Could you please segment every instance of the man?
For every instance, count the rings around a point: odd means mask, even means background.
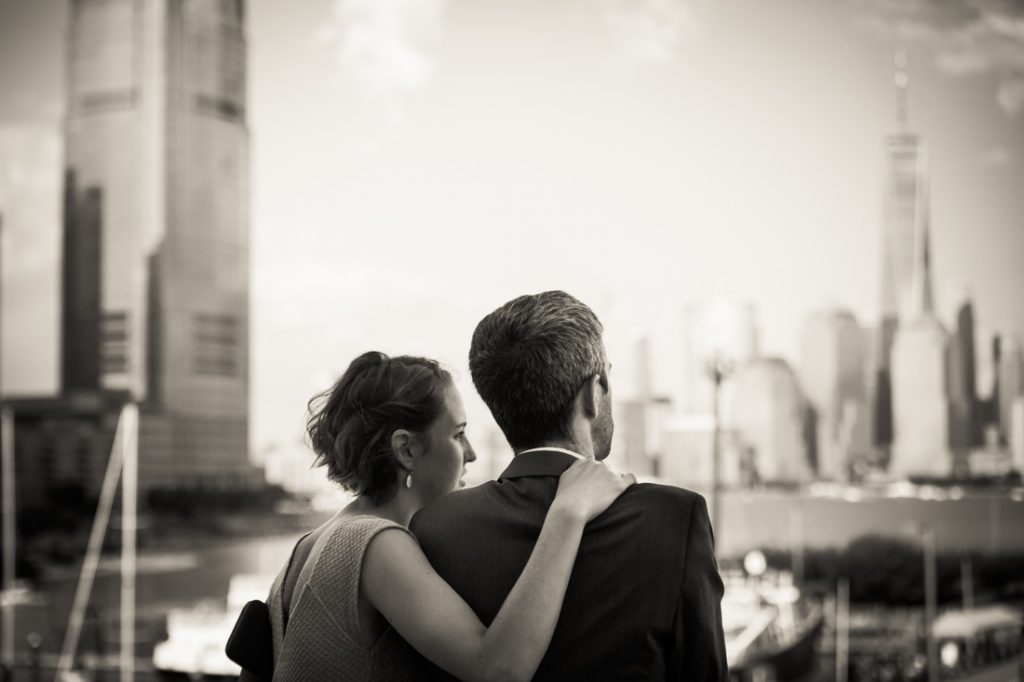
[[[498,480],[447,495],[422,509],[410,524],[432,566],[462,596],[485,624],[490,624],[528,560],[563,471],[578,457],[604,459],[609,453],[613,429],[610,386],[600,321],[586,305],[562,291],[517,297],[483,318],[474,332],[469,357],[472,381],[517,455]],[[607,511],[587,525],[550,647],[536,674],[535,680],[727,680],[727,670],[720,610],[723,588],[714,557],[712,531],[703,497],[681,488],[642,483],[629,488]]]

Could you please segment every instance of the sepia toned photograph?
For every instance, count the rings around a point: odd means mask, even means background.
[[[0,0],[0,682],[228,680],[679,680],[705,682],[1024,682],[1024,2],[1006,0]]]

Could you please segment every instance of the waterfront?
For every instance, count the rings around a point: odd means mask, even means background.
[[[944,499],[925,499],[909,497],[883,497],[877,490],[849,487],[835,490],[840,496],[820,496],[772,491],[728,491],[723,495],[721,524],[716,533],[718,556],[736,556],[755,548],[790,548],[800,544],[809,548],[842,548],[858,537],[870,535],[910,538],[912,531],[923,522],[934,528],[938,551],[997,553],[1024,552],[1024,496],[1020,490],[963,490]]]
[[[299,534],[291,534],[239,539],[197,549],[155,550],[140,553],[136,585],[137,593],[136,652],[141,673],[149,669],[154,645],[166,637],[167,615],[173,609],[192,608],[214,612],[224,609],[232,576],[240,574],[262,574],[268,585],[286,559]],[[62,568],[46,571],[29,595],[16,609],[15,640],[22,664],[28,663],[27,639],[30,633],[38,634],[44,669],[52,666],[62,644],[78,577],[77,572]],[[120,579],[116,557],[103,560],[96,576],[78,649],[80,657],[116,655],[118,648]]]
[[[906,529],[924,520],[936,529],[937,546],[943,552],[1020,553],[1024,548],[1024,500],[1012,491],[967,491],[953,499],[880,498],[877,491],[847,488],[845,498],[779,491],[729,491],[723,495],[723,524],[719,531],[719,557],[734,557],[753,547],[789,550],[800,537],[806,548],[842,548],[858,537],[869,535],[910,538]],[[255,536],[205,540],[205,546],[189,546],[188,533],[166,535],[161,546],[141,551],[138,564],[136,637],[140,671],[148,667],[155,644],[166,637],[167,615],[172,609],[224,610],[232,575],[262,574],[267,585],[285,561],[299,533],[277,531]],[[16,641],[21,660],[26,662],[28,633],[38,633],[44,667],[60,649],[78,576],[76,565],[47,567],[23,604],[17,607]],[[118,649],[119,564],[115,555],[103,559],[94,584],[79,647],[80,656],[110,656]],[[314,525],[314,516],[302,520],[302,524]]]

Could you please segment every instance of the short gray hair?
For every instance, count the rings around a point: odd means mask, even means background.
[[[575,396],[588,378],[596,374],[606,375],[606,355],[602,340],[603,327],[592,309],[563,291],[548,291],[539,294],[521,296],[505,304],[483,318],[474,330],[469,356],[469,364],[474,385],[513,448],[533,447],[547,440],[568,436],[568,421]]]

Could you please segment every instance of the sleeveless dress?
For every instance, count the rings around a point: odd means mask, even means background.
[[[287,565],[274,582],[268,601],[274,640],[274,681],[357,680],[369,682],[380,680],[414,680],[422,677],[425,662],[390,626],[374,643],[368,643],[361,630],[358,606],[360,576],[366,547],[379,532],[392,527],[412,535],[404,526],[373,516],[337,517],[318,539],[303,567],[293,592],[286,627],[282,596]]]

